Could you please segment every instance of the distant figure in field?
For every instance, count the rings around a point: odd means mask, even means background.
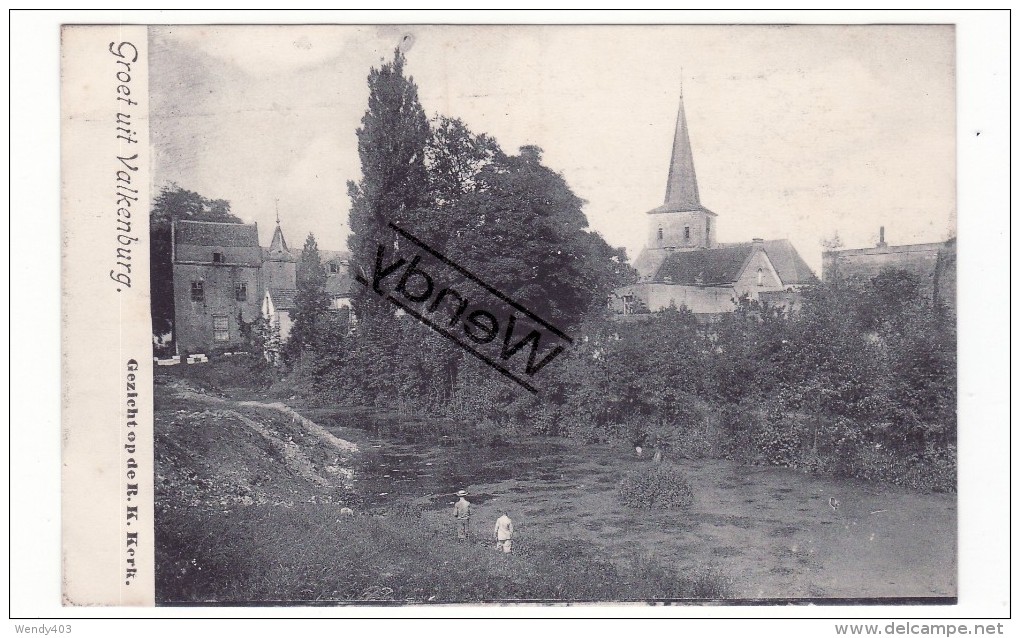
[[[640,459],[643,455],[643,447],[648,434],[638,431],[640,432],[636,432],[633,438],[633,442],[636,456]]]
[[[834,510],[832,511],[837,512],[840,504],[838,500],[834,497],[830,497],[829,500],[829,506]]]
[[[466,539],[468,535],[469,522],[470,518],[470,504],[466,499],[467,492],[461,489],[456,495],[460,497],[454,506],[454,517],[456,522],[458,539]]]
[[[663,454],[662,449],[661,442],[658,436],[652,433],[648,438],[649,447],[654,450],[652,461],[655,463],[661,463]]]
[[[504,510],[502,515],[498,518],[495,525],[494,534],[496,541],[496,550],[507,554],[511,553],[512,545],[512,541],[514,530],[513,523],[509,516],[507,511]]]

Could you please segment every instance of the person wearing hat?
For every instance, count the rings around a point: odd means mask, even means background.
[[[466,539],[468,535],[469,522],[470,518],[470,504],[466,499],[467,491],[461,490],[456,493],[460,497],[454,506],[454,516],[457,527],[458,539]]]
[[[504,509],[502,515],[497,519],[494,532],[496,543],[496,550],[507,554],[511,552],[512,541],[514,530],[513,523],[509,516],[507,511]]]

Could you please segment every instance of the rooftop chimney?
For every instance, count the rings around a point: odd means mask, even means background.
[[[880,234],[879,241],[877,245],[877,247],[886,247],[886,245],[884,233],[884,226],[880,226]]]

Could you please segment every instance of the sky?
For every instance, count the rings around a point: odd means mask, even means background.
[[[360,179],[356,131],[367,105],[369,69],[388,60],[403,35],[413,35],[406,71],[414,79],[425,114],[459,117],[475,132],[491,134],[508,153],[531,143],[544,149],[543,163],[560,172],[584,204],[590,226],[635,260],[648,235],[647,211],[663,203],[681,83],[702,204],[716,213],[719,242],[789,238],[810,266],[820,272],[822,241],[838,233],[845,247],[873,246],[883,225],[890,245],[941,241],[956,233],[955,44],[953,26],[309,26],[179,26],[150,28],[150,116],[154,189],[171,181],[207,197],[227,199],[238,217],[258,224],[262,243],[267,246],[274,228],[277,203],[287,241],[297,247],[313,231],[321,249],[346,249],[350,203],[345,182]]]

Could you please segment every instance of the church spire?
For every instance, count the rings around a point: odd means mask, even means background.
[[[683,99],[683,92],[681,83],[680,99],[666,193],[664,204],[670,209],[680,211],[701,209],[701,206],[685,114]]]
[[[269,251],[271,255],[276,254],[284,253],[289,255],[290,252],[287,246],[280,223],[278,203],[278,198],[276,201],[276,225],[273,237],[270,246]]]

